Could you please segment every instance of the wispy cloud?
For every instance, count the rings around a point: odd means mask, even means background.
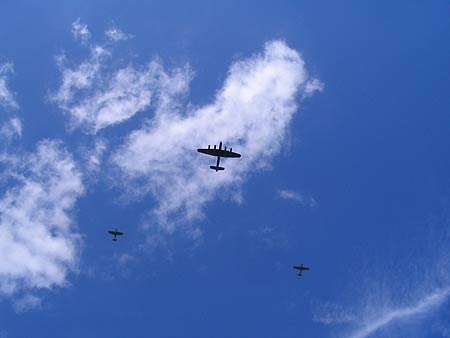
[[[16,312],[21,313],[38,308],[42,305],[42,299],[34,295],[30,294],[25,294],[20,298],[15,300],[14,303],[14,308]]]
[[[277,154],[285,138],[291,120],[298,107],[298,97],[302,97],[311,81],[318,81],[309,76],[306,70],[304,61],[298,52],[290,48],[282,41],[272,41],[265,45],[264,52],[234,63],[231,67],[224,84],[210,104],[200,107],[192,107],[186,108],[176,96],[167,96],[163,104],[157,105],[154,119],[145,122],[143,127],[131,133],[112,159],[126,179],[126,186],[134,186],[134,192],[141,195],[151,193],[155,198],[158,205],[152,212],[162,229],[169,233],[173,231],[177,222],[186,223],[201,217],[204,205],[213,199],[220,191],[222,195],[239,191],[242,184],[251,173],[269,167],[272,157]],[[242,159],[224,161],[225,171],[217,174],[209,169],[212,159],[197,153],[196,148],[220,142],[242,153]],[[195,237],[199,232],[198,228],[190,228]],[[188,87],[183,85],[178,87],[187,91]]]
[[[109,61],[113,54],[107,46],[97,45],[91,45],[89,57],[77,66],[73,67],[68,66],[64,55],[57,58],[62,77],[62,82],[58,90],[50,94],[50,99],[57,104],[60,109],[70,117],[71,128],[82,128],[89,133],[94,134],[102,129],[122,122],[132,117],[137,113],[149,108],[151,104],[164,104],[171,96],[185,93],[192,77],[189,66],[177,68],[169,72],[165,71],[159,60],[155,59],[144,66],[136,66],[132,64],[114,67]],[[116,27],[106,33],[114,41],[123,40],[127,36]]]
[[[15,137],[21,137],[22,135],[22,124],[20,119],[16,117],[13,117],[8,121],[3,124],[3,125],[0,129],[0,136],[1,136],[8,141],[12,140]]]
[[[304,95],[306,96],[310,96],[314,94],[315,92],[324,90],[325,84],[318,79],[316,78],[314,79],[313,79],[306,84],[304,91]]]
[[[248,233],[251,238],[257,241],[257,244],[262,246],[262,248],[266,250],[281,249],[287,249],[290,245],[289,238],[287,234],[284,230],[279,227],[268,226],[266,225],[259,228],[249,230]]]
[[[311,196],[306,196],[294,191],[290,190],[277,190],[277,194],[279,198],[286,200],[291,200],[296,202],[304,206],[309,206],[307,207],[313,208],[317,207],[318,204],[316,200]]]
[[[336,335],[343,338],[402,337],[429,337],[431,333],[442,332],[440,318],[443,312],[448,318],[448,307],[442,306],[450,301],[450,263],[448,259],[447,236],[441,238],[433,234],[427,237],[428,241],[421,243],[415,251],[408,253],[406,261],[398,248],[395,244],[395,256],[386,260],[386,253],[384,249],[381,261],[368,263],[369,256],[364,257],[368,270],[352,271],[351,275],[358,284],[352,286],[349,294],[345,289],[340,291],[348,297],[335,304],[327,302],[316,306],[314,320],[329,325],[341,334]]]
[[[363,338],[378,337],[381,332],[385,337],[387,333],[396,330],[410,332],[409,329],[414,328],[417,332],[420,326],[420,322],[438,310],[446,302],[450,299],[450,287],[438,287],[415,297],[410,296],[418,290],[409,290],[409,295],[406,297],[414,300],[406,303],[401,300],[386,299],[384,294],[375,288],[370,291],[371,295],[368,298],[362,305],[352,309],[338,304],[329,303],[319,304],[314,311],[314,321],[328,325],[337,326],[341,328],[350,328],[343,333],[338,337],[347,338]],[[392,336],[403,336],[396,331]],[[415,338],[419,336],[416,331]],[[400,288],[395,291],[400,293]],[[424,287],[419,286],[419,290]]]
[[[57,91],[50,94],[50,99],[54,102],[58,104],[59,108],[70,115],[72,121],[72,125],[76,127],[90,118],[89,112],[79,108],[78,99],[79,92],[91,89],[94,82],[100,77],[99,73],[104,59],[110,56],[109,52],[105,49],[99,46],[95,46],[91,48],[89,58],[76,67],[71,68],[66,65],[66,55],[61,55],[57,57],[57,63],[60,69],[62,76],[62,81],[61,85]]]
[[[100,170],[103,158],[107,149],[108,145],[106,140],[101,138],[97,138],[94,142],[93,147],[87,146],[81,147],[82,157],[84,159],[83,163],[84,167],[86,173],[90,173],[91,174],[96,173]]]
[[[0,107],[2,106],[6,108],[18,108],[18,105],[12,93],[9,89],[7,85],[8,80],[8,76],[14,72],[14,68],[12,63],[5,63],[0,65]]]
[[[417,316],[427,314],[435,310],[449,298],[450,294],[450,287],[448,288],[435,290],[414,304],[405,307],[394,309],[386,309],[380,316],[363,323],[360,328],[359,328],[347,336],[349,338],[367,338],[379,330],[395,322],[405,321],[413,318]]]
[[[77,20],[72,23],[72,33],[75,39],[79,40],[84,43],[87,43],[91,36],[91,34],[86,24],[82,23],[80,18],[77,19]]]
[[[84,190],[80,174],[71,155],[57,141],[43,141],[38,144],[36,152],[16,155],[3,154],[1,161],[6,162],[11,170],[2,174],[2,190],[6,192],[0,199],[0,290],[3,294],[14,295],[23,291],[31,291],[35,289],[47,289],[57,286],[65,286],[67,273],[76,268],[79,246],[79,237],[73,225],[71,214],[77,198],[82,194]]]
[[[105,35],[111,40],[114,41],[118,41],[127,40],[133,37],[131,34],[124,33],[123,31],[116,27],[113,27],[105,31]]]

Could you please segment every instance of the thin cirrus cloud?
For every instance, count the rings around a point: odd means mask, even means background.
[[[75,270],[79,251],[80,238],[75,229],[71,213],[76,201],[84,192],[81,176],[72,157],[63,147],[60,142],[46,140],[39,143],[35,152],[22,155],[2,154],[1,160],[10,170],[2,172],[2,183],[5,193],[0,199],[0,252],[0,293],[12,296],[39,289],[47,289],[66,285],[66,279],[69,272]]]
[[[343,338],[368,338],[373,337],[382,332],[385,334],[392,328],[401,329],[405,331],[410,325],[417,326],[423,319],[439,309],[450,297],[450,287],[438,287],[420,297],[416,297],[414,301],[404,305],[380,304],[376,301],[366,305],[362,313],[353,312],[348,312],[344,307],[327,303],[321,306],[320,313],[315,315],[314,320],[327,325],[351,325],[355,328],[339,336]]]
[[[154,118],[145,122],[141,128],[130,133],[124,142],[112,156],[112,161],[119,169],[122,181],[138,195],[153,194],[157,205],[151,212],[159,225],[158,229],[170,233],[176,229],[176,224],[189,224],[203,215],[203,207],[221,192],[240,199],[240,186],[251,173],[269,167],[272,158],[278,153],[287,133],[291,121],[299,106],[299,99],[311,96],[313,92],[322,90],[323,84],[308,74],[304,61],[299,53],[290,47],[283,41],[272,41],[265,44],[263,52],[236,62],[230,67],[226,80],[210,104],[203,106],[186,108],[182,103],[172,96],[156,107]],[[216,144],[220,141],[242,154],[242,159],[223,160],[222,164],[227,168],[224,172],[216,173],[208,168],[216,159],[196,153],[196,148]],[[193,236],[200,234],[200,229],[190,226],[188,232]]]
[[[378,332],[396,323],[407,322],[408,320],[427,315],[438,309],[450,296],[450,289],[449,287],[435,290],[430,293],[416,302],[408,306],[392,309],[386,309],[378,316],[366,321],[360,322],[360,327],[344,337],[347,338],[367,338],[371,337]]]
[[[7,108],[18,108],[18,105],[15,99],[13,93],[9,89],[7,85],[9,75],[14,72],[14,68],[12,63],[5,63],[0,65],[0,106]]]
[[[442,332],[441,317],[444,306],[450,299],[450,264],[448,260],[447,236],[441,238],[431,234],[433,246],[423,245],[415,252],[408,252],[407,260],[402,259],[399,251],[396,246],[397,260],[387,262],[373,262],[369,264],[370,270],[363,273],[351,273],[357,280],[358,286],[351,288],[350,298],[346,300],[342,299],[340,304],[325,303],[318,306],[315,310],[314,320],[330,326],[334,329],[344,330],[338,336],[344,338],[401,337],[427,337],[431,334]],[[444,323],[443,327],[448,327],[448,323]]]
[[[156,59],[143,66],[136,67],[131,63],[125,66],[111,69],[108,61],[113,57],[112,52],[108,46],[92,45],[90,49],[90,54],[88,58],[75,67],[70,67],[64,54],[57,57],[57,61],[61,74],[61,84],[59,88],[50,94],[50,99],[65,113],[70,117],[70,128],[81,128],[92,135],[105,128],[122,122],[132,117],[137,113],[149,108],[152,103],[167,101],[170,96],[186,91],[192,77],[189,66],[175,69],[171,72],[166,72],[160,62]],[[117,28],[111,28],[104,33],[113,41],[125,40],[132,37]],[[77,27],[75,36],[80,35],[79,31],[88,31],[87,26],[77,21],[73,25]]]

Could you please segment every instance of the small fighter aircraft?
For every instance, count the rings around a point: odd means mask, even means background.
[[[219,166],[220,160],[221,157],[238,158],[242,156],[236,152],[232,152],[232,148],[231,147],[228,151],[226,145],[223,150],[222,147],[222,142],[220,142],[219,145],[218,149],[217,149],[215,144],[213,149],[208,144],[208,148],[203,148],[197,149],[198,152],[209,155],[218,157],[217,158],[217,162],[215,166],[210,166],[210,168],[216,171],[223,170],[226,168]]]
[[[293,266],[294,269],[299,270],[298,276],[302,276],[302,272],[305,271],[310,270],[310,268],[305,266],[304,267],[302,263],[300,266]]]
[[[117,241],[117,238],[116,237],[119,236],[123,235],[125,233],[118,231],[117,232],[117,228],[114,230],[110,230],[107,232],[115,237],[113,238],[112,241]]]

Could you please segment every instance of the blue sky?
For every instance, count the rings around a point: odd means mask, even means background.
[[[450,171],[450,95],[450,7],[447,1],[284,1],[276,5],[267,1],[187,2],[171,1],[82,1],[72,2],[3,1],[0,7],[0,228],[0,337],[328,337],[351,338],[394,337],[450,337],[449,307],[450,287],[449,235]],[[197,153],[194,149],[221,141],[242,154],[242,159],[221,161],[227,170],[217,173],[208,169],[213,160]],[[291,265],[302,263],[313,268],[299,280]],[[117,227],[127,233],[115,244],[105,231]]]

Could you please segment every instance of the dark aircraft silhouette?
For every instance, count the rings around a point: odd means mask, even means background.
[[[233,152],[231,147],[228,151],[226,147],[222,150],[222,142],[219,143],[219,148],[217,149],[215,144],[213,149],[211,149],[210,145],[208,145],[208,149],[204,148],[197,149],[198,152],[209,155],[217,157],[217,161],[216,166],[210,166],[210,168],[216,171],[223,170],[226,168],[219,166],[220,160],[221,157],[238,158],[242,157],[241,156],[240,154]]]
[[[300,266],[293,266],[294,269],[299,270],[298,276],[302,276],[302,272],[305,271],[310,270],[310,268],[305,266],[304,267],[302,263]]]
[[[115,237],[111,240],[113,241],[117,241],[117,240],[116,236],[120,236],[124,234],[123,232],[117,231],[117,227],[116,230],[112,231],[113,230],[110,230],[107,232],[114,236]]]

